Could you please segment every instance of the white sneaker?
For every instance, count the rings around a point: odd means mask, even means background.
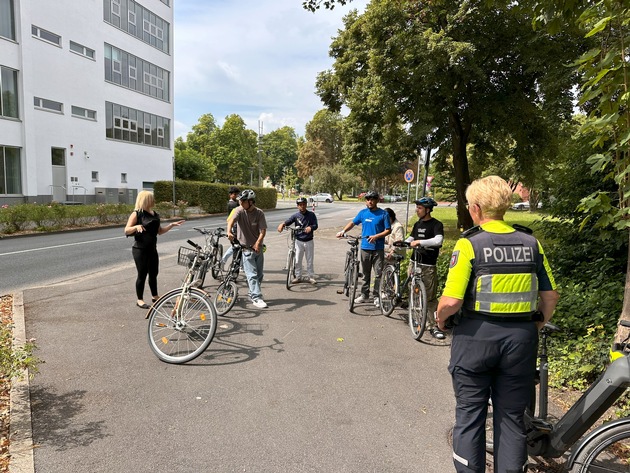
[[[368,299],[365,295],[361,294],[361,295],[355,298],[354,302],[355,304],[364,303],[368,302]]]
[[[312,278],[307,278],[306,281],[311,284],[314,285],[318,284],[317,283],[317,282],[314,278],[310,277]]]
[[[268,306],[263,299],[257,299],[253,301],[253,305],[258,308],[267,308]]]
[[[291,284],[298,284],[302,282],[302,278],[301,277],[298,277],[294,278],[291,282]]]
[[[375,297],[373,301],[373,302],[376,307],[380,307],[380,301],[379,297]]]

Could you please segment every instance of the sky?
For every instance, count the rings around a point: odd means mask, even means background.
[[[333,11],[321,9],[314,13],[304,10],[300,0],[174,0],[174,75],[175,137],[185,137],[203,114],[211,113],[221,127],[228,115],[237,114],[243,118],[248,128],[258,132],[258,120],[263,121],[263,134],[288,125],[293,127],[298,135],[304,135],[305,125],[323,105],[314,90],[317,73],[331,68],[333,61],[328,55],[331,40],[343,26],[342,17],[355,8],[362,12],[368,0],[355,0],[347,6],[337,6]]]

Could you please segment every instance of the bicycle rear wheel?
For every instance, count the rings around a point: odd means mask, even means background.
[[[289,251],[287,261],[287,267],[286,288],[290,290],[291,284],[291,282],[295,276],[295,251],[291,250],[293,251]]]
[[[182,289],[174,289],[159,299],[151,308],[149,312],[148,338],[150,347],[159,359],[165,362],[178,364],[187,362],[192,360],[204,352],[213,339],[217,326],[217,315],[205,292],[195,288],[190,288],[188,292],[182,293]]]
[[[621,472],[628,473],[630,470],[630,426],[626,421],[616,426],[603,430],[600,434],[596,435],[582,448],[581,452],[577,455],[569,473],[596,473]]]
[[[216,251],[212,259],[211,264],[211,272],[213,279],[218,280],[221,274],[223,252],[224,248],[220,243],[216,249]]]
[[[412,335],[415,340],[420,340],[426,328],[427,316],[427,299],[425,286],[419,278],[413,277],[410,285],[409,306],[409,315],[408,320]]]
[[[221,283],[217,289],[213,302],[217,315],[222,316],[229,312],[235,304],[238,297],[238,289],[236,283],[230,280]]]
[[[358,283],[359,270],[358,263],[354,261],[350,263],[350,268],[349,278],[350,284],[348,292],[349,299],[348,303],[350,312],[352,312],[355,304],[356,291]]]
[[[381,312],[385,316],[390,316],[394,310],[399,286],[399,276],[397,273],[395,266],[387,265],[382,274],[380,282],[379,295]]]

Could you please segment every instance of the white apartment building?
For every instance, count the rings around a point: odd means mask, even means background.
[[[0,0],[0,204],[31,202],[134,202],[138,190],[152,189],[154,181],[172,179],[173,139],[173,0]]]

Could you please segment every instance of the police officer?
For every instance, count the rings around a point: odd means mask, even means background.
[[[448,318],[457,314],[458,321],[454,328],[449,368],[456,397],[456,419],[453,434],[453,458],[457,473],[485,473],[485,422],[489,397],[492,398],[494,426],[494,471],[504,473],[526,472],[527,448],[523,417],[534,381],[538,336],[538,331],[551,317],[558,299],[555,283],[541,245],[527,228],[507,225],[502,219],[510,205],[512,192],[506,181],[497,176],[489,176],[473,182],[466,191],[469,212],[476,226],[464,233],[455,245],[445,287],[435,316],[440,329],[444,329]]]

